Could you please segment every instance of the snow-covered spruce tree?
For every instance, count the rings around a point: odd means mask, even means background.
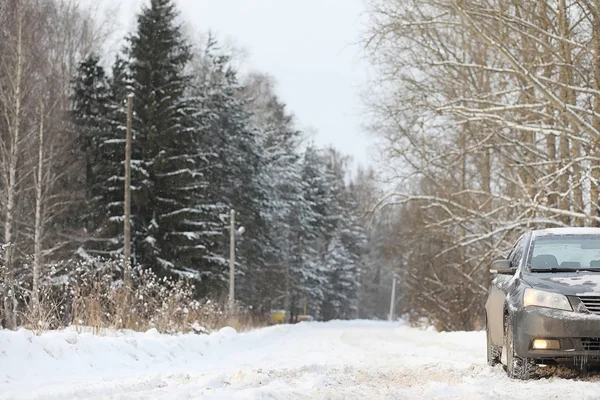
[[[137,32],[130,38],[128,51],[133,94],[134,126],[135,137],[132,154],[132,190],[133,238],[136,262],[149,267],[160,273],[185,273],[200,277],[204,247],[200,240],[200,230],[199,211],[196,207],[199,194],[205,189],[199,169],[204,160],[198,153],[198,133],[193,122],[193,104],[186,95],[186,88],[191,80],[185,73],[185,69],[191,58],[190,48],[182,34],[175,5],[172,0],[151,0],[138,17]]]
[[[199,170],[204,160],[198,153],[198,134],[193,122],[193,103],[185,93],[190,80],[184,72],[191,55],[177,22],[177,13],[173,2],[169,0],[152,0],[138,17],[137,31],[128,39],[127,60],[118,58],[114,66],[111,84],[113,105],[109,111],[111,133],[101,144],[103,200],[106,210],[105,223],[92,250],[97,254],[112,254],[122,252],[124,145],[127,106],[126,99],[129,93],[133,94],[132,199],[132,252],[133,262],[153,269],[160,274],[189,274],[199,278],[203,266],[202,259],[205,250],[200,240],[199,212],[196,206],[198,194],[206,188]]]
[[[92,144],[94,154],[91,161],[95,164],[89,168],[93,174],[93,180],[90,191],[86,192],[86,201],[90,208],[84,219],[85,225],[90,236],[80,251],[80,255],[88,254],[92,256],[109,257],[122,253],[124,177],[125,135],[127,112],[126,97],[130,90],[130,77],[128,63],[118,55],[112,67],[112,76],[107,79],[108,98],[104,99],[105,104],[96,108],[98,112],[93,119],[80,114],[79,108],[75,108],[75,121],[91,121],[99,125],[91,128],[77,125],[81,135],[95,134]],[[79,85],[80,76],[75,81],[75,88]],[[88,61],[82,64],[82,68],[89,69],[86,65]],[[93,88],[89,87],[89,93],[93,92]],[[75,97],[75,106],[78,98]],[[98,61],[94,60],[97,66]],[[88,133],[83,132],[87,129]]]
[[[324,234],[322,238],[326,246],[322,259],[326,269],[326,280],[322,310],[322,318],[327,319],[336,318],[340,319],[351,318],[356,316],[361,257],[365,239],[364,231],[360,225],[357,214],[358,205],[346,186],[345,179],[347,172],[347,160],[334,149],[330,148],[325,152],[327,189],[329,194],[326,209],[326,218],[328,230]]]
[[[327,181],[325,160],[322,151],[310,145],[304,152],[301,169],[302,195],[307,208],[302,216],[302,224],[298,226],[295,242],[297,246],[294,250],[295,261],[292,265],[292,281],[294,286],[300,289],[294,292],[292,298],[292,306],[301,306],[305,301],[314,316],[320,318],[322,305],[324,299],[327,281],[327,267],[325,257],[334,227],[331,223],[330,212],[330,205],[331,199]]]
[[[85,209],[76,214],[81,219],[81,223],[88,233],[92,233],[103,222],[104,216],[101,200],[104,192],[102,171],[104,164],[102,157],[101,147],[111,134],[111,127],[109,121],[109,110],[111,103],[111,95],[106,74],[97,56],[92,55],[80,63],[76,76],[73,81],[73,91],[71,99],[71,115],[80,151],[81,163],[85,169],[84,179],[85,195]]]
[[[235,209],[237,225],[245,227],[247,233],[237,240],[236,262],[241,281],[239,286],[242,301],[251,300],[245,295],[252,291],[252,281],[245,282],[243,276],[248,277],[264,265],[264,249],[268,247],[265,223],[261,213],[266,195],[260,181],[260,175],[263,164],[263,155],[259,144],[257,130],[250,125],[250,114],[245,100],[241,98],[242,87],[238,82],[237,73],[230,67],[230,57],[220,53],[214,40],[210,37],[194,76],[195,93],[198,100],[198,110],[196,117],[198,128],[202,133],[199,144],[200,151],[206,162],[201,172],[209,184],[209,189],[198,198],[198,209],[211,212],[212,217],[205,220],[207,230],[205,237],[212,252],[204,260],[208,268],[206,280],[212,280],[210,286],[213,291],[225,287],[228,277],[225,257],[229,254],[229,236],[225,231],[229,224],[229,212],[231,208]]]
[[[103,138],[99,148],[100,165],[98,170],[100,193],[102,197],[100,210],[103,214],[103,223],[100,227],[96,237],[92,243],[95,255],[107,257],[122,253],[124,201],[124,174],[125,142],[127,115],[126,97],[131,91],[131,79],[128,62],[118,55],[112,65],[112,75],[109,82],[111,97],[110,106],[108,110],[108,120],[109,130],[107,136]],[[136,212],[132,208],[132,214]]]
[[[261,212],[266,223],[268,240],[265,244],[266,263],[244,277],[244,282],[249,282],[254,291],[248,293],[249,298],[263,311],[270,307],[291,309],[292,305],[302,306],[301,300],[309,296],[306,279],[300,279],[299,267],[303,265],[302,260],[307,259],[306,252],[312,250],[311,244],[304,240],[304,236],[313,237],[312,228],[311,207],[304,197],[302,177],[300,144],[302,140],[302,133],[295,128],[293,118],[273,92],[270,79],[256,75],[249,80],[246,90],[250,97],[253,114],[253,122],[259,130],[261,146],[264,152],[264,167],[261,174],[261,184],[266,192],[266,198]],[[303,232],[311,233],[303,236]]]
[[[328,280],[324,306],[324,317],[343,319],[356,318],[358,310],[358,295],[361,270],[364,262],[364,254],[366,242],[364,227],[360,224],[357,205],[356,201],[350,197],[350,193],[345,189],[343,195],[342,219],[337,229],[336,234],[330,245],[327,255]]]

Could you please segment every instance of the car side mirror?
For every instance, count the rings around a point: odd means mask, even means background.
[[[512,269],[512,264],[510,260],[497,260],[492,263],[490,270],[491,273],[507,275],[514,275],[517,269],[513,268]]]

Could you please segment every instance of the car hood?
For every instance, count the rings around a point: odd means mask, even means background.
[[[533,288],[570,295],[600,295],[600,273],[577,272],[571,273],[532,273],[522,276],[523,280]]]

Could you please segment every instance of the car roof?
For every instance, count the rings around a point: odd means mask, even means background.
[[[567,227],[565,228],[552,228],[536,230],[532,230],[532,236],[537,237],[541,236],[556,235],[600,235],[600,228],[586,227]]]

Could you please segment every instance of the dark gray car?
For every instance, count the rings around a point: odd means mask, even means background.
[[[564,363],[580,367],[600,363],[600,228],[558,228],[529,231],[521,236],[506,259],[492,263],[491,272],[497,274],[492,282],[486,303],[487,353],[488,365],[494,365],[501,362],[506,366],[507,374],[512,378],[527,379],[534,376],[537,364],[551,365]]]

